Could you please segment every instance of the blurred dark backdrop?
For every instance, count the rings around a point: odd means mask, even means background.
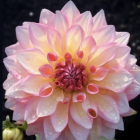
[[[131,34],[129,44],[128,44],[131,48],[131,53],[137,57],[138,61],[137,63],[140,67],[140,0],[73,0],[76,5],[80,11],[81,13],[85,11],[91,11],[92,15],[95,15],[100,9],[104,9],[108,25],[109,24],[115,25],[117,31],[125,31],[130,33]],[[5,47],[6,47],[17,42],[16,41],[15,27],[22,24],[24,21],[37,22],[39,21],[39,17],[41,10],[41,9],[45,8],[50,10],[55,13],[55,10],[60,10],[68,0],[3,0],[2,13],[3,17],[2,28],[2,52],[3,58],[7,56],[6,55],[4,51]],[[121,132],[122,131],[116,131],[116,139],[119,140],[140,140],[140,96],[138,96],[138,97],[130,102],[130,106],[134,109],[138,111],[137,115],[125,118],[124,119],[125,127],[125,131]],[[4,94],[5,92],[2,88],[2,96],[3,112],[2,119],[5,120],[6,115],[10,115],[10,118],[12,118],[12,111],[9,110],[4,107]],[[7,75],[7,71],[3,65],[2,69],[3,73],[2,74],[2,81],[6,80]],[[29,137],[25,135],[25,139],[28,140],[35,140],[35,139],[34,135]]]

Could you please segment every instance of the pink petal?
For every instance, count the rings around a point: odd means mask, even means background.
[[[54,16],[54,13],[53,13],[47,9],[42,9],[41,14],[40,12],[40,17],[39,22],[46,25],[51,26],[51,24],[50,24]]]
[[[93,26],[93,22],[91,12],[89,11],[87,11],[81,14],[75,19],[73,24],[79,24],[83,29],[86,35],[90,34],[92,30]]]
[[[65,55],[65,59],[68,61],[70,61],[72,58],[71,54],[67,52]]]
[[[95,53],[94,57],[93,55],[92,57],[89,61],[88,66],[94,65],[95,66],[100,66],[106,63],[114,58],[116,53],[116,47],[112,47],[112,43],[111,45],[106,46],[108,47],[102,46],[104,47],[99,47]],[[109,55],[106,55],[107,54]]]
[[[126,117],[137,114],[137,111],[136,111],[131,108],[129,108],[129,111],[123,114],[121,114],[122,117]]]
[[[140,93],[140,83],[138,83],[138,82],[134,80],[125,90],[124,92],[125,92],[127,97],[129,101],[137,97]]]
[[[52,69],[51,65],[47,64],[43,65],[39,68],[39,72],[43,75],[41,76],[47,77],[51,76],[53,73],[53,67]]]
[[[3,85],[3,87],[6,91],[8,89],[15,84],[15,83],[19,80],[13,77],[14,76],[11,76],[7,77],[8,78],[4,81]]]
[[[48,62],[44,53],[43,54],[40,50],[36,49],[29,49],[25,51],[18,54],[17,57],[18,60],[22,67],[30,73],[33,74],[40,74],[38,70],[40,66],[41,66],[48,63]]]
[[[112,71],[108,72],[108,73],[105,78],[101,81],[94,81],[95,84],[101,87],[103,87],[107,89],[109,89],[115,92],[120,92],[124,91],[127,87],[133,80],[133,76],[125,70],[121,69],[119,70],[115,70],[111,72]]]
[[[5,103],[5,107],[8,109],[10,109],[14,107],[15,107],[15,106],[17,102],[16,100],[10,98],[8,99],[7,99]]]
[[[45,134],[46,140],[54,140],[58,138],[60,134],[60,133],[55,131],[52,125],[51,121],[49,117],[45,117],[44,120],[43,124],[44,128],[44,132]]]
[[[65,137],[65,133],[63,132],[61,132],[60,136],[55,140],[69,140]]]
[[[82,92],[81,93],[75,94],[73,94],[73,102],[81,102],[81,103],[85,101],[86,98],[86,94]]]
[[[73,57],[75,53],[78,49],[79,48],[82,41],[84,37],[84,32],[82,28],[78,25],[75,25],[73,26],[67,31],[66,36],[66,46],[69,53],[70,53]]]
[[[96,67],[92,65],[91,65],[89,69],[90,73],[90,74],[94,75],[96,71]]]
[[[104,121],[104,125],[110,128],[121,130],[123,131],[124,129],[124,125],[122,117],[121,117],[119,122],[117,123],[113,123],[106,121]]]
[[[77,51],[77,56],[81,59],[82,59],[84,55],[83,51]]]
[[[75,5],[72,1],[68,1],[64,6],[61,11],[62,11],[63,14],[68,17],[69,21],[69,26],[71,26],[71,25],[74,20],[80,13],[76,6]]]
[[[101,137],[102,131],[102,125],[101,120],[98,116],[95,120],[94,118],[94,122],[91,129],[90,130],[90,140],[97,140]]]
[[[87,140],[87,138],[89,134],[89,129],[87,129],[78,124],[69,116],[69,118],[68,125],[70,130],[72,134],[76,140]]]
[[[98,113],[100,117],[101,117],[105,120],[106,120],[110,122],[117,123],[119,120],[120,119],[119,112],[116,102],[110,97],[105,95],[95,94],[97,95],[91,95],[89,96],[92,102],[93,102],[97,105],[98,109]]]
[[[102,8],[93,18],[93,31],[97,29],[103,27],[101,26],[106,26],[107,25],[105,16],[104,11]]]
[[[26,120],[28,124],[31,123],[32,123],[38,119],[38,117],[36,111],[37,107],[38,99],[37,97],[32,97],[28,102],[25,109],[25,113],[24,120]]]
[[[40,97],[38,102],[37,109],[37,113],[38,117],[42,117],[51,115],[55,112],[57,105],[60,100],[63,101],[63,91],[59,89],[55,90],[54,91],[50,96],[46,97]]]
[[[47,30],[46,26],[41,25],[36,23],[30,23],[29,26],[29,31],[31,40],[33,45],[37,48],[42,51],[46,54],[49,52],[52,52],[52,50],[48,43],[47,36],[46,32]]]
[[[5,66],[9,72],[14,78],[19,79],[20,79],[27,76],[28,74],[28,72],[23,69],[17,60],[16,56],[9,56],[5,58],[4,59],[3,61]]]
[[[95,94],[99,92],[98,86],[92,83],[91,83],[89,84],[88,84],[86,88],[87,92],[91,94]]]
[[[114,41],[115,37],[115,30],[114,26],[110,25],[107,26],[99,28],[92,33],[92,35],[96,42],[97,46],[103,45],[104,44],[108,44]]]
[[[104,125],[103,126],[102,136],[108,139],[113,139],[115,136],[115,129],[109,128]]]
[[[63,53],[63,47],[62,38],[60,34],[57,30],[49,29],[47,29],[47,36],[48,42],[51,47],[51,49],[52,47],[54,51],[55,49],[55,53],[62,55],[63,55],[64,51]]]
[[[19,101],[16,105],[15,110],[14,108],[13,118],[12,119],[17,121],[24,120],[25,109],[26,107],[26,103],[19,103]]]
[[[23,82],[20,86],[20,89],[26,92],[35,96],[39,96],[39,91],[42,85],[43,85],[49,82],[50,79],[46,78],[42,77],[44,76],[38,75],[30,75],[26,77]]]
[[[63,131],[66,126],[68,122],[68,110],[69,104],[66,104],[58,103],[56,110],[50,117],[52,124],[56,132],[60,132]]]
[[[114,41],[114,42],[127,45],[130,37],[130,34],[126,32],[116,32],[116,37]]]
[[[67,139],[68,140],[76,140],[72,134],[68,126],[65,128],[65,136]]]
[[[83,109],[81,103],[72,103],[70,110],[71,117],[72,117],[74,121],[83,127],[87,129],[90,129],[92,126],[93,119],[87,115],[87,114]]]
[[[15,44],[5,48],[5,52],[7,55],[8,56],[15,55],[20,52],[24,50],[23,49],[19,43],[17,43]]]
[[[58,59],[58,55],[54,53],[48,53],[47,56],[47,58],[50,63],[56,61]]]
[[[17,39],[19,43],[23,48],[24,49],[34,48],[33,44],[31,42],[29,34],[28,27],[27,27],[20,26],[16,27],[16,33]]]
[[[133,68],[132,67],[136,64],[137,60],[135,57],[136,56],[130,55],[129,56],[126,63],[125,68],[125,69],[129,70]]]

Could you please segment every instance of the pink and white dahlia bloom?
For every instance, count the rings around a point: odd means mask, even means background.
[[[62,9],[55,14],[45,8],[41,12],[39,23],[24,22],[22,26],[16,27],[16,34],[18,42],[15,44],[10,46],[5,49],[7,56],[4,60],[4,63],[9,73],[7,78],[3,85],[6,92],[5,96],[7,100],[5,105],[14,111],[13,115],[13,119],[20,123],[26,120],[28,124],[27,135],[39,134],[41,140],[98,140],[101,136],[110,139],[114,138],[115,133],[115,129],[124,130],[122,117],[129,116],[137,112],[130,108],[128,102],[136,97],[140,92],[140,68],[136,64],[136,58],[132,55],[130,55],[130,49],[127,45],[130,35],[126,32],[116,32],[114,25],[107,25],[107,24],[103,10],[100,10],[93,18],[89,10],[81,14],[72,1],[69,1]]]

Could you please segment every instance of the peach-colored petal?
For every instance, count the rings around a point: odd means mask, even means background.
[[[140,93],[140,83],[139,83],[135,80],[125,89],[124,93],[125,92],[128,99],[128,101],[129,101],[137,97]]]
[[[56,132],[60,132],[63,131],[66,126],[68,122],[68,110],[69,104],[66,104],[58,103],[56,110],[50,117],[52,124]]]
[[[36,111],[38,100],[38,98],[37,97],[33,97],[30,99],[29,100],[27,104],[25,109],[25,113],[24,120],[26,120],[28,124],[32,123],[38,119],[38,117]]]
[[[121,69],[123,70],[117,70],[110,72],[112,71],[108,72],[108,73],[105,78],[101,81],[94,81],[95,84],[101,87],[103,87],[107,89],[113,90],[115,92],[120,92],[124,91],[127,87],[133,80],[134,79],[132,75],[125,70]]]
[[[19,43],[17,43],[15,44],[5,48],[5,53],[8,55],[6,56],[15,55],[24,50]]]
[[[85,101],[86,97],[86,94],[82,92],[78,93],[73,94],[73,99],[72,97],[73,101],[74,102],[81,102],[81,103]]]
[[[131,108],[129,108],[129,111],[123,114],[120,115],[123,117],[125,117],[137,114],[137,111],[136,111]]]
[[[33,44],[31,42],[29,34],[29,31],[27,27],[19,26],[17,27],[16,28],[16,35],[19,43],[23,48],[24,49],[34,48]]]
[[[45,26],[38,24],[34,23],[30,23],[29,26],[29,31],[31,40],[34,46],[42,51],[46,54],[49,52],[52,52],[53,51],[51,47],[49,46],[47,38],[47,33],[46,35],[47,30],[46,26]]]
[[[78,25],[75,25],[73,26],[67,31],[66,36],[66,46],[69,53],[70,53],[73,57],[75,53],[78,49],[79,48],[84,37],[84,32],[82,28]]]
[[[87,92],[91,94],[97,94],[99,91],[98,86],[92,83],[89,83],[86,88]]]
[[[76,6],[75,5],[72,1],[68,1],[64,6],[61,11],[62,11],[63,14],[68,17],[69,21],[69,27],[70,27],[75,18],[80,14],[80,13]]]
[[[4,57],[3,63],[4,61],[5,66],[9,72],[14,78],[19,79],[20,79],[27,76],[28,74],[28,72],[22,68],[18,61],[17,60],[16,56],[11,55],[13,56],[9,56],[5,58]]]
[[[96,42],[97,46],[103,45],[104,44],[108,44],[114,41],[115,37],[115,30],[114,26],[110,25],[107,26],[103,27],[102,27],[96,30],[92,33],[92,35]]]
[[[87,129],[78,124],[69,116],[69,118],[68,125],[70,130],[72,134],[76,140],[87,140],[87,138],[89,134],[89,129]]]
[[[49,117],[45,117],[44,120],[43,124],[44,128],[44,132],[45,134],[46,140],[54,140],[58,138],[60,134],[60,132],[56,132],[53,127],[51,121]]]
[[[55,112],[56,108],[57,105],[59,101],[63,101],[63,90],[57,89],[49,96],[47,97],[40,97],[38,102],[37,109],[37,113],[38,117],[42,117],[51,115]]]
[[[42,9],[40,15],[39,22],[48,26],[51,26],[51,24],[50,24],[54,16],[54,12],[53,14],[50,10],[46,9]]]
[[[18,54],[17,57],[18,60],[22,67],[30,73],[33,74],[40,74],[39,70],[38,72],[39,67],[43,65],[48,63],[48,62],[46,58],[45,54],[43,54],[40,50],[36,49],[29,49],[25,51]]]
[[[92,28],[93,31],[97,29],[103,27],[101,26],[106,26],[107,25],[105,16],[104,11],[102,8],[93,18],[93,30]]]
[[[83,127],[87,129],[90,129],[92,126],[93,119],[90,117],[89,117],[87,113],[83,110],[82,105],[81,103],[72,103],[70,110],[71,117],[72,117],[74,121]]]
[[[90,34],[92,30],[93,26],[93,22],[91,12],[89,11],[87,11],[81,14],[75,19],[73,24],[78,24],[82,27],[84,31],[86,36]]]
[[[116,32],[116,37],[114,41],[114,42],[123,44],[127,45],[130,37],[130,34],[127,32]]]
[[[125,69],[130,70],[131,70],[134,65],[136,64],[137,60],[135,57],[136,56],[130,55],[129,56],[126,63],[125,68]]]

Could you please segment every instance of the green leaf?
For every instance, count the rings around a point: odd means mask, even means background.
[[[28,127],[28,125],[26,121],[25,120],[22,126],[18,126],[16,127],[23,131],[27,129]]]
[[[100,138],[98,139],[100,140],[110,140],[102,137]],[[111,139],[114,140],[116,139]]]
[[[40,140],[39,135],[39,134],[34,135],[36,136],[36,140]]]

